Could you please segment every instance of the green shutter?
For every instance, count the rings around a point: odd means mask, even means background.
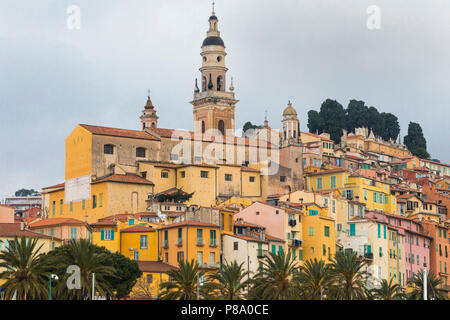
[[[355,224],[350,224],[350,236],[355,236]]]
[[[111,230],[111,240],[114,240],[114,230]]]
[[[384,226],[384,239],[386,239],[386,232],[387,228],[385,224]]]
[[[101,230],[101,240],[104,240],[104,230]]]
[[[299,260],[303,260],[303,250],[301,249],[299,249]]]

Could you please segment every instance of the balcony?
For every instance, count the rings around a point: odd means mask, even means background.
[[[162,245],[163,248],[168,248],[168,240],[163,240]]]
[[[215,239],[212,241],[210,241],[209,246],[212,247],[217,247],[217,243]]]
[[[292,227],[295,227],[297,222],[295,221],[297,220],[291,219],[288,220],[288,225]]]
[[[368,253],[364,253],[364,255],[360,255],[360,259],[361,258],[365,260],[373,261],[374,257],[372,252]]]
[[[291,245],[297,247],[301,247],[302,245],[302,241],[297,239],[293,239],[292,238]]]
[[[175,245],[178,246],[182,246],[183,245],[183,241],[182,238],[178,238],[175,242]]]
[[[203,246],[204,244],[204,239],[202,238],[197,238],[197,240],[196,245],[199,246]]]

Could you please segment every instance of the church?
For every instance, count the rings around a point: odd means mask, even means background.
[[[193,107],[194,131],[183,131],[159,127],[157,109],[149,95],[140,117],[140,131],[85,124],[78,125],[66,139],[65,151],[65,183],[43,189],[43,205],[47,210],[49,217],[57,216],[72,217],[91,222],[104,216],[126,212],[133,213],[147,211],[148,199],[157,194],[180,189],[195,194],[188,203],[203,206],[213,206],[234,197],[263,201],[275,196],[303,189],[303,169],[301,133],[297,113],[290,102],[283,112],[282,133],[270,128],[266,119],[263,131],[251,137],[235,137],[235,112],[238,101],[234,94],[233,78],[227,89],[226,47],[219,30],[219,20],[214,11],[208,20],[209,28],[201,47],[200,81],[195,81],[193,100],[189,102]]]

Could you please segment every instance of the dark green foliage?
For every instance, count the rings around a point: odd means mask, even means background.
[[[370,107],[366,106],[364,101],[351,99],[346,110],[336,100],[327,99],[322,105],[319,113],[313,109],[308,112],[308,124],[309,132],[314,133],[320,133],[325,132],[330,133],[330,138],[339,144],[342,134],[342,130],[345,129],[349,132],[353,132],[356,128],[365,127],[373,131],[375,135],[381,137],[386,141],[392,140],[396,141],[400,132],[400,128],[397,117],[390,113],[379,113],[375,107]]]
[[[18,197],[36,196],[39,196],[40,194],[39,192],[33,189],[25,189],[23,188],[15,192],[15,196]]]
[[[190,193],[186,193],[180,189],[175,192],[166,194],[161,194],[155,197],[158,202],[163,202],[182,203],[186,202],[193,197],[194,192]]]
[[[448,300],[447,294],[445,290],[439,288],[443,281],[442,279],[438,277],[432,272],[427,272],[427,295],[428,299],[437,300]],[[408,280],[408,284],[413,288],[407,295],[408,300],[423,300],[424,294],[424,281],[423,270],[418,271],[420,272],[415,273],[413,277]]]
[[[252,129],[259,129],[264,127],[262,126],[254,125],[250,122],[246,122],[243,127],[243,132],[245,133],[247,130]]]
[[[404,143],[411,152],[415,155],[421,158],[427,159],[431,158],[427,151],[426,140],[423,134],[422,128],[419,123],[410,122],[408,126],[408,134],[404,138]]]

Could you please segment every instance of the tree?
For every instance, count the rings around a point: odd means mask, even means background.
[[[239,265],[236,261],[230,262],[232,263],[225,262],[219,271],[208,276],[208,282],[206,285],[207,290],[210,292],[218,292],[221,299],[230,300],[236,300],[243,299],[245,289],[249,281],[245,279],[248,276],[249,272],[244,270],[243,266],[244,262]]]
[[[410,122],[408,126],[408,134],[404,138],[404,143],[410,151],[414,154],[413,151],[420,157],[420,155],[424,156],[428,155],[427,159],[429,158],[429,154],[427,152],[426,140],[423,134],[422,128],[419,123]]]
[[[157,201],[160,202],[165,202],[182,203],[186,202],[191,199],[194,193],[195,192],[189,193],[184,192],[182,189],[177,189],[177,191],[175,192],[165,194],[165,193],[160,194],[156,196]]]
[[[16,300],[25,300],[44,299],[48,293],[46,277],[47,275],[44,270],[44,265],[39,253],[43,245],[37,247],[38,238],[30,239],[23,237],[20,238],[20,242],[16,236],[14,240],[9,242],[8,248],[0,253],[0,268],[5,268],[6,270],[0,273],[0,278],[7,281],[2,285],[5,290],[5,299],[12,299],[16,293]]]
[[[25,189],[23,188],[15,192],[15,196],[18,197],[36,196],[39,196],[40,194],[39,192],[33,189]]]
[[[197,293],[198,279],[204,275],[204,271],[199,271],[197,263],[192,259],[191,262],[186,262],[182,260],[179,261],[178,269],[168,271],[167,273],[171,279],[171,281],[161,283],[160,288],[161,288],[160,295],[161,299],[166,300],[197,300]]]
[[[303,266],[300,271],[294,278],[295,281],[298,281],[304,294],[307,299],[316,300],[322,300],[326,295],[328,288],[331,283],[332,277],[330,267],[322,260],[317,260],[315,257],[314,260],[309,260],[305,261]]]
[[[270,253],[263,258],[261,266],[258,272],[252,282],[253,282],[249,295],[250,299],[279,300],[293,299],[301,295],[297,281],[292,281],[296,271],[295,263],[290,250],[287,254],[283,251],[277,254]]]
[[[367,113],[368,107],[366,106],[364,101],[360,101],[352,99],[349,103],[347,108],[345,112],[345,127],[348,132],[353,132],[357,128],[364,127],[368,127],[367,117]]]
[[[133,295],[138,297],[153,298],[155,295],[152,289],[152,284],[147,281],[144,277],[142,277],[137,280],[135,287],[133,289]],[[156,297],[157,295],[158,297],[158,293],[156,293]]]
[[[442,279],[438,277],[430,271],[427,275],[427,296],[429,300],[448,300],[447,294],[445,290],[438,288],[442,283]],[[412,277],[408,280],[408,284],[412,290],[406,297],[410,300],[423,300],[424,296],[424,283],[423,270],[420,270]]]
[[[423,159],[429,159],[430,157],[430,155],[425,149],[421,147],[416,147],[418,148],[409,149],[409,150],[413,155]]]
[[[366,298],[365,284],[368,274],[364,269],[366,265],[364,261],[358,258],[356,252],[348,254],[344,254],[344,252],[337,252],[331,264],[331,271],[333,278],[333,284],[330,290],[330,296],[337,300],[360,300]]]
[[[259,129],[264,127],[262,126],[254,125],[249,121],[245,123],[243,127],[243,132],[245,135],[246,131],[247,131],[251,129]]]
[[[330,138],[337,144],[340,143],[340,140],[343,133],[342,131],[345,126],[345,112],[341,104],[335,100],[328,99],[322,103],[321,108],[319,113],[321,121],[320,122],[322,125],[322,132],[326,132],[330,134]]]
[[[310,133],[314,133],[318,132],[319,134],[322,133],[322,122],[320,116],[318,112],[314,110],[310,110],[308,113],[308,125],[309,131]]]
[[[405,294],[404,294],[402,289],[399,284],[396,284],[392,283],[392,277],[389,281],[389,283],[386,279],[382,279],[380,287],[372,290],[372,294],[373,298],[381,300],[402,300],[405,298]]]
[[[382,140],[388,141],[391,139],[394,141],[396,141],[400,132],[400,126],[398,122],[398,118],[394,115],[391,113],[383,113],[385,112],[381,113],[381,117],[383,121],[384,126],[383,130],[380,136],[384,139]]]
[[[113,288],[110,282],[111,277],[115,276],[115,269],[111,266],[107,265],[108,256],[105,252],[98,253],[98,247],[92,244],[86,239],[79,240],[71,240],[69,244],[57,248],[48,253],[44,258],[46,262],[48,272],[58,275],[59,280],[56,285],[54,292],[56,299],[69,299],[73,300],[91,299],[92,283],[92,274],[95,273],[95,290],[99,292],[101,296],[114,296]],[[66,286],[67,279],[70,275],[66,273],[67,268],[72,265],[77,265],[80,269],[80,275],[81,289],[68,290]]]

